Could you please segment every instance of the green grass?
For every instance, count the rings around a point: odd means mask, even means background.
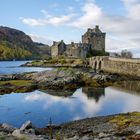
[[[118,115],[114,117],[110,120],[110,122],[115,124],[119,126],[120,127],[127,126],[140,125],[140,112],[131,112],[133,113],[128,113],[125,115]]]
[[[5,85],[9,86],[7,85],[20,86],[27,86],[32,85],[32,81],[30,80],[12,80],[8,81],[0,81],[0,86],[7,86]]]

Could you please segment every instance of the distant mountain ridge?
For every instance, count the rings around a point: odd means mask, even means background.
[[[26,59],[39,59],[43,57],[51,55],[50,54],[50,50],[49,46],[42,44],[43,43],[37,43],[33,42],[30,36],[27,35],[23,32],[19,30],[7,27],[1,26],[0,27],[0,60],[10,60],[15,59],[19,60]],[[46,52],[45,54],[42,50],[42,48],[45,48]],[[39,44],[40,44],[43,46],[39,48]]]

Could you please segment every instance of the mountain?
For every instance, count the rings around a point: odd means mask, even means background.
[[[41,59],[45,54],[45,56],[49,56],[49,55],[50,48],[47,47],[46,55],[42,50],[42,46],[40,49],[39,44],[41,44],[42,43],[37,43],[33,42],[31,38],[23,32],[19,30],[7,27],[0,26],[0,60],[10,60],[17,59],[15,60],[32,59]],[[42,44],[43,47],[47,46],[43,44]]]
[[[49,55],[51,55],[51,51],[50,46],[42,43],[35,42],[35,44],[40,50],[40,54],[45,55],[51,56]]]

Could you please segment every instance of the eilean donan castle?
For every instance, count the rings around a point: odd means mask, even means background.
[[[96,53],[99,53],[103,55],[105,54],[105,39],[106,33],[101,32],[101,29],[100,31],[99,26],[97,26],[93,29],[90,29],[90,27],[84,35],[82,35],[82,43],[77,43],[71,42],[71,44],[65,44],[63,40],[59,42],[55,42],[54,40],[52,47],[51,45],[51,56],[54,57],[62,56],[62,55],[67,57],[76,58],[85,58],[89,56],[93,56],[98,54]]]

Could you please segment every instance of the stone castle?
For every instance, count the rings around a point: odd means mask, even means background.
[[[65,44],[63,40],[59,42],[54,41],[52,46],[51,47],[51,56],[54,57],[62,56],[62,55],[67,57],[74,58],[85,58],[89,56],[93,56],[96,55],[97,52],[99,52],[104,55],[105,53],[105,39],[106,33],[101,32],[101,29],[100,31],[99,26],[97,26],[93,29],[90,29],[90,27],[84,35],[82,35],[82,43],[77,43],[71,42],[71,44]]]

